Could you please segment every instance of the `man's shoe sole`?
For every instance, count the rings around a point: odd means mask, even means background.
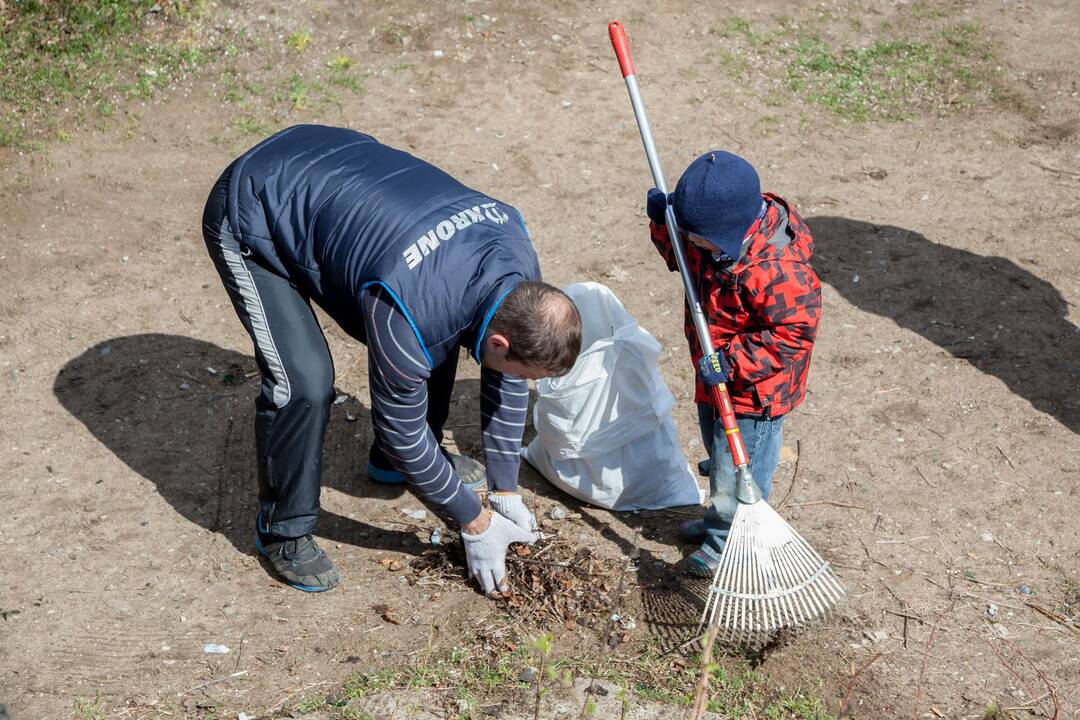
[[[310,586],[291,581],[278,574],[278,576],[283,582],[291,587],[307,592],[313,593],[324,592],[332,589],[338,585],[324,586]],[[257,531],[256,536],[256,546],[259,553],[269,561],[271,560],[270,556],[262,544]]]
[[[403,474],[395,470],[380,469],[369,463],[366,473],[368,478],[372,481],[380,484],[389,485],[398,485],[405,484],[406,480]]]

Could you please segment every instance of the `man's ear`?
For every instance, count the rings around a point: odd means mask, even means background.
[[[510,343],[507,337],[499,333],[493,333],[486,338],[485,345],[490,348],[494,348],[502,350],[508,350],[510,347]]]

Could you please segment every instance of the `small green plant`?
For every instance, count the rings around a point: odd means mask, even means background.
[[[314,695],[316,696],[309,696],[302,699],[295,708],[299,713],[308,713],[322,708],[326,706],[326,700],[324,696]]]
[[[241,135],[267,135],[269,131],[268,127],[261,121],[256,118],[249,116],[241,116],[233,120],[231,124],[232,129]],[[227,377],[222,380],[227,384],[236,378],[230,379]]]
[[[352,63],[351,59],[347,56],[343,55],[337,55],[328,59],[326,63],[327,67],[333,70],[346,70],[350,68]]]
[[[535,691],[534,720],[538,720],[540,711],[541,700],[544,693],[543,686],[545,678],[545,673],[550,671],[547,665],[551,655],[553,644],[553,635],[549,633],[544,633],[534,640],[532,645],[534,653],[538,663],[538,671],[535,680]]]
[[[80,698],[76,698],[73,702],[73,716],[79,720],[104,720],[106,716],[105,712],[100,703],[100,695],[92,700]]]
[[[312,41],[312,35],[310,31],[298,31],[290,34],[286,42],[288,47],[298,53],[303,53],[308,47]]]
[[[403,25],[395,23],[391,23],[382,27],[380,31],[385,42],[392,44],[401,44],[408,35],[408,28]]]

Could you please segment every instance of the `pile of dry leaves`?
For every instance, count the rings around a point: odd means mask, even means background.
[[[507,557],[507,569],[510,586],[508,592],[497,595],[497,601],[521,623],[531,622],[537,625],[555,623],[571,628],[575,626],[602,627],[608,622],[612,611],[624,593],[633,561],[624,557],[600,557],[589,547],[576,547],[556,536],[541,540],[531,547],[513,545]],[[411,562],[412,584],[426,584],[432,580],[466,582],[464,551],[459,541],[455,540],[430,549]]]

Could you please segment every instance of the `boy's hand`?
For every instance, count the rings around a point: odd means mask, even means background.
[[[713,387],[725,382],[729,381],[731,374],[731,367],[725,356],[718,350],[709,355],[703,356],[698,362],[698,370],[699,376],[704,384],[709,387]]]
[[[657,188],[653,187],[648,191],[647,196],[646,213],[650,220],[659,226],[665,225],[665,214],[668,203],[668,197]]]

